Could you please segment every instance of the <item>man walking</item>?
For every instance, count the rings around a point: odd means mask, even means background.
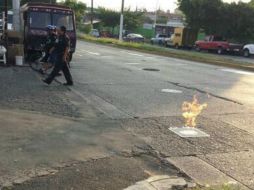
[[[49,51],[53,52],[53,50],[56,54],[56,62],[53,70],[49,76],[47,77],[49,78],[44,79],[43,82],[49,85],[52,82],[59,72],[61,69],[63,72],[66,80],[67,82],[63,85],[71,86],[73,85],[73,81],[72,78],[68,65],[68,53],[70,45],[70,41],[68,36],[66,34],[66,27],[62,25],[58,31],[59,37],[53,48]]]

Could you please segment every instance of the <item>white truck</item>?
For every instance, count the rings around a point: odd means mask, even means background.
[[[157,34],[155,38],[151,38],[151,44],[165,45],[165,40],[167,37],[167,35],[163,34]]]
[[[243,53],[244,57],[250,57],[248,56],[254,55],[254,44],[248,44],[244,46],[243,49]]]

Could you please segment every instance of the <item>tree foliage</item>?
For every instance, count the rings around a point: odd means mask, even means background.
[[[188,26],[197,30],[202,29],[208,34],[214,34],[221,35],[228,39],[230,39],[241,42],[247,42],[254,39],[254,8],[251,6],[254,2],[253,0],[249,3],[245,3],[241,2],[237,3],[223,3],[222,0],[178,0],[179,9],[185,14],[186,18],[186,22]]]
[[[140,26],[141,26],[145,18],[144,17],[144,12],[140,10],[140,11],[138,10],[133,12],[129,9],[124,11],[124,25],[126,30],[130,30],[131,31],[136,29]]]
[[[87,8],[85,3],[82,2],[77,0],[66,0],[59,3],[60,4],[70,7],[73,11],[74,10],[77,23],[78,22],[82,22],[83,18],[84,17],[86,8]]]
[[[97,11],[97,16],[99,20],[100,18],[102,26],[110,27],[112,28],[112,32],[113,32],[115,27],[119,25],[120,17],[120,13],[116,11],[110,9],[102,8],[104,7],[99,7]]]
[[[5,10],[4,1],[5,0],[0,0],[0,12],[3,12]],[[8,10],[9,9],[12,7],[12,1],[7,1]]]
[[[22,5],[29,2],[36,2],[49,3],[56,3],[56,0],[50,0],[52,1],[48,0],[21,0],[20,4]]]

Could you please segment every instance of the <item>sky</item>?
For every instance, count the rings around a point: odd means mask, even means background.
[[[137,8],[135,7],[141,8],[145,8],[150,11],[152,11],[156,10],[156,7],[160,8],[163,10],[169,10],[173,12],[174,10],[177,6],[176,4],[177,0],[125,0],[125,7],[130,7],[133,9]],[[116,10],[120,10],[121,4],[121,0],[94,0],[94,7],[102,6],[103,7],[110,8]],[[91,0],[79,0],[85,3],[89,6],[90,6],[91,2]],[[240,1],[238,0],[224,0],[224,2],[234,2]],[[251,0],[241,0],[243,2],[248,2]]]

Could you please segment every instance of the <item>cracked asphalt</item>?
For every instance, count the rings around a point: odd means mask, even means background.
[[[162,174],[183,176],[192,178],[197,184],[204,184],[195,169],[202,165],[204,171],[215,172],[213,176],[226,176],[223,183],[235,181],[242,187],[246,189],[254,189],[254,124],[253,120],[254,108],[254,73],[226,69],[222,67],[214,66],[183,60],[152,55],[79,41],[77,51],[74,57],[71,69],[74,78],[75,86],[68,88],[62,86],[59,82],[64,82],[63,76],[50,86],[44,86],[39,80],[41,76],[27,68],[0,68],[1,85],[0,102],[1,109],[0,146],[0,157],[0,186],[9,186],[15,184],[12,188],[17,190],[28,189],[123,189],[145,179],[154,174]],[[209,138],[182,138],[169,131],[168,127],[182,127],[184,122],[181,116],[181,106],[183,101],[190,101],[196,93],[200,102],[208,102],[208,107],[197,120],[199,129],[209,134]],[[186,168],[185,164],[176,160],[192,160],[193,165]],[[208,175],[204,182],[211,185],[218,184]],[[171,160],[175,162],[162,165],[158,160]],[[142,70],[148,67],[154,71]]]

